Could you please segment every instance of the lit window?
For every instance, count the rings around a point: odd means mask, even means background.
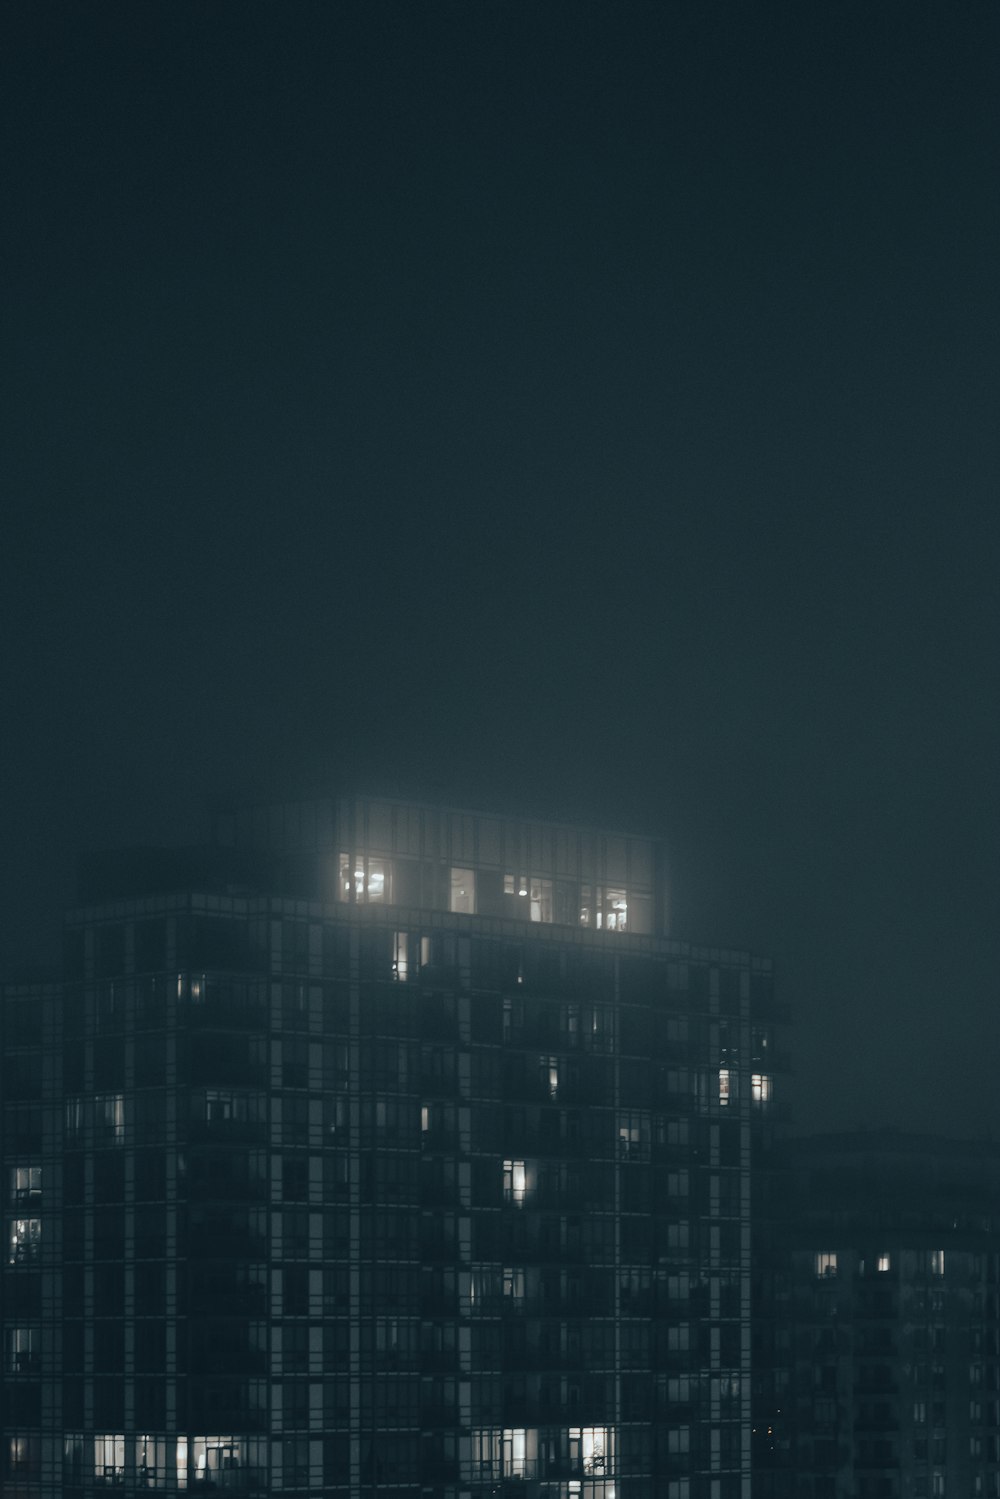
[[[626,1159],[639,1159],[643,1152],[644,1137],[648,1140],[648,1127],[644,1127],[645,1123],[643,1116],[637,1112],[620,1116],[618,1130],[619,1154]]]
[[[509,1478],[524,1478],[527,1474],[527,1434],[525,1429],[508,1429],[502,1431],[503,1476]]]
[[[761,1106],[766,1105],[770,1102],[771,1094],[771,1078],[768,1074],[754,1073],[751,1077],[751,1098],[754,1105]]]
[[[553,919],[553,883],[551,879],[544,879],[532,877],[530,884],[530,918],[532,922],[551,923]]]
[[[935,1276],[943,1276],[945,1272],[945,1255],[943,1250],[935,1250],[930,1252],[930,1261],[929,1265],[930,1273]]]
[[[580,925],[588,927],[593,924],[592,888],[588,883],[581,886],[581,899],[579,917]]]
[[[452,867],[450,885],[450,912],[462,914],[475,914],[475,873],[472,869]]]
[[[628,904],[625,890],[608,888],[604,893],[604,924],[607,930],[625,931],[627,927],[627,920]]]
[[[524,1160],[508,1160],[503,1161],[503,1186],[504,1200],[519,1206],[523,1204],[526,1192],[526,1169]]]
[[[6,1443],[7,1472],[12,1480],[11,1492],[15,1492],[13,1485],[32,1480],[36,1483],[40,1476],[40,1444],[38,1436],[33,1434],[11,1435]],[[16,1488],[18,1493],[27,1492],[26,1489]]]
[[[516,885],[514,873],[505,873],[504,878],[504,894],[512,896],[516,895]]]
[[[543,1060],[542,1069],[544,1078],[547,1074],[547,1089],[550,1100],[554,1101],[558,1098],[559,1082],[559,1076],[558,1059],[553,1056]]]
[[[837,1275],[837,1252],[820,1252],[815,1255],[815,1275],[820,1278],[831,1278]]]
[[[719,1100],[721,1106],[727,1106],[730,1099],[730,1072],[728,1068],[724,1068],[719,1070]]]
[[[887,1253],[878,1254],[876,1265],[877,1273],[888,1273],[891,1268],[891,1256]]]
[[[8,1221],[8,1263],[12,1265],[22,1265],[34,1262],[40,1258],[41,1242],[41,1220],[37,1218],[14,1218]]]
[[[111,1486],[119,1486],[124,1482],[125,1434],[102,1434],[94,1437],[94,1476],[96,1483]]]
[[[582,1469],[584,1476],[603,1476],[609,1473],[611,1456],[608,1429],[603,1427],[569,1428],[569,1438],[570,1460],[571,1467]]]
[[[422,1105],[420,1110],[421,1128],[422,1133],[428,1133],[430,1129],[430,1107],[427,1105]]]
[[[391,901],[391,865],[385,860],[372,857],[366,858],[360,855],[353,858],[342,852],[339,856],[338,896],[342,901],[360,903],[385,903]]]
[[[195,1436],[190,1441],[190,1476],[194,1484],[215,1487],[242,1487],[241,1474],[245,1466],[244,1441],[230,1436]]]
[[[395,979],[402,982],[408,979],[408,934],[404,932],[395,932],[394,937],[394,955],[392,971]]]
[[[523,1267],[504,1267],[502,1284],[503,1288],[503,1295],[506,1302],[521,1303],[524,1299],[525,1280]]]
[[[137,1486],[146,1489],[164,1488],[166,1484],[166,1438],[140,1435],[135,1438],[135,1461]]]
[[[24,1203],[38,1200],[41,1195],[41,1165],[11,1166],[9,1174],[9,1185],[10,1199],[12,1203]]]

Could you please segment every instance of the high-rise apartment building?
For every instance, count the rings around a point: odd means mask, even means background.
[[[465,1499],[512,1493],[539,1499],[747,1499],[750,1489],[750,1141],[781,1089],[770,963],[741,952],[693,947],[667,935],[660,850],[648,839],[356,796],[225,819],[212,849],[95,859],[67,924],[61,983],[7,988],[3,1010],[3,1495],[22,1499],[201,1490],[328,1496]]]

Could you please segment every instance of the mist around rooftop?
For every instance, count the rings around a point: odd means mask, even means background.
[[[997,948],[996,249],[995,9],[656,7],[417,7],[378,5],[280,9],[80,7],[12,11],[4,51],[9,266],[2,609],[3,967],[51,959],[80,850],[199,838],[214,799],[286,797],[346,786],[634,829],[666,840],[676,935],[772,953],[795,1024],[796,1103],[804,1128],[893,1123],[975,1135],[997,1126],[992,1064]]]

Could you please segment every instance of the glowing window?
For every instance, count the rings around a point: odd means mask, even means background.
[[[13,1203],[24,1203],[41,1197],[41,1165],[23,1165],[11,1167],[9,1174],[9,1184],[10,1198]]]
[[[40,1258],[41,1244],[41,1220],[37,1218],[14,1218],[9,1221],[8,1230],[8,1263],[12,1265],[22,1265],[34,1262]]]
[[[628,904],[625,889],[609,889],[605,891],[604,910],[604,923],[607,930],[625,931],[627,927]]]
[[[381,903],[387,899],[388,891],[387,869],[384,861],[376,859],[369,859],[368,864],[367,891],[369,903]]]
[[[579,1466],[585,1476],[604,1476],[610,1471],[610,1454],[609,1431],[603,1427],[592,1427],[588,1428],[569,1428],[570,1464],[574,1467]]]
[[[550,1100],[554,1101],[558,1098],[559,1082],[559,1074],[558,1059],[554,1057],[542,1058],[542,1075],[547,1084],[547,1090]]]
[[[820,1252],[815,1255],[814,1267],[816,1276],[820,1278],[831,1278],[837,1275],[837,1252]]]
[[[527,1474],[527,1434],[525,1429],[508,1429],[502,1431],[503,1476],[510,1478],[524,1478]]]
[[[932,1275],[939,1276],[943,1276],[945,1272],[945,1254],[943,1250],[935,1250],[930,1252],[929,1268]]]
[[[626,1159],[645,1159],[648,1155],[649,1127],[648,1116],[638,1111],[630,1111],[619,1116],[618,1127],[618,1144],[619,1154]]]
[[[94,1437],[94,1478],[97,1483],[107,1485],[120,1486],[124,1481],[125,1453],[125,1434],[101,1434]]]
[[[730,1099],[730,1072],[728,1068],[724,1068],[719,1070],[719,1100],[721,1106],[727,1106]]]
[[[394,956],[392,968],[393,976],[397,981],[404,982],[408,977],[408,934],[404,932],[395,932],[394,937]]]
[[[246,1467],[245,1443],[242,1439],[226,1436],[196,1436],[191,1439],[189,1456],[190,1476],[193,1484],[215,1487],[242,1487],[243,1471]]]
[[[769,1075],[755,1072],[751,1077],[751,1098],[754,1105],[761,1106],[769,1104],[771,1096],[771,1079]]]
[[[877,1273],[888,1273],[891,1269],[891,1256],[887,1253],[878,1254],[876,1265]]]
[[[135,1462],[137,1486],[146,1489],[164,1488],[166,1484],[166,1438],[140,1435],[135,1438]]]
[[[475,914],[476,876],[472,869],[452,867],[450,874],[450,912],[462,914]]]
[[[6,1443],[7,1467],[8,1474],[15,1483],[32,1480],[37,1481],[40,1475],[40,1444],[38,1436],[33,1434],[11,1435]],[[17,1492],[27,1492],[18,1488]]]
[[[524,1160],[508,1160],[503,1161],[503,1186],[504,1200],[519,1206],[524,1203],[526,1192],[526,1169]]]
[[[524,1269],[520,1267],[504,1267],[502,1281],[504,1299],[509,1302],[520,1303],[524,1301],[525,1285]]]
[[[504,894],[512,896],[516,895],[516,885],[514,873],[505,873],[504,878]]]
[[[352,857],[342,852],[339,856],[338,896],[341,901],[360,903],[385,903],[391,901],[391,865],[383,859],[358,855]]]
[[[553,883],[551,879],[544,879],[532,877],[530,884],[530,919],[534,922],[551,923],[553,919]]]

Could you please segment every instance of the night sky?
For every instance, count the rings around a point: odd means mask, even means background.
[[[889,1124],[975,1134],[1000,1131],[998,1095],[998,350],[1000,346],[1000,8],[997,4],[574,0],[7,5],[2,22],[4,374],[0,553],[3,967],[50,958],[82,848],[195,837],[209,797],[286,795],[353,785],[662,834],[671,853],[675,936],[774,953],[782,996],[795,1010],[796,1109],[802,1129]]]

